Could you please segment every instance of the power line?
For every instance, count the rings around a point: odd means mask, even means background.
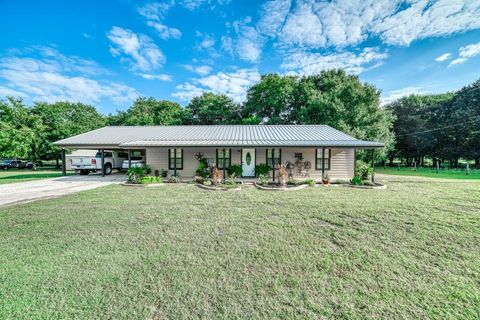
[[[476,116],[473,118],[479,118],[477,119],[473,119],[460,123],[443,127],[427,130],[411,133],[406,134],[396,135],[396,137],[408,136],[432,132],[445,129],[463,125],[468,123],[480,120],[480,116]]]

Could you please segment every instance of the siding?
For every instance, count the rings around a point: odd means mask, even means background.
[[[332,180],[347,179],[352,179],[354,172],[354,149],[331,149],[331,168],[328,174]],[[184,165],[183,170],[177,170],[180,175],[185,178],[189,178],[193,177],[198,166],[198,162],[195,157],[196,152],[202,152],[206,158],[214,162],[216,161],[216,148],[184,148]],[[302,153],[303,161],[310,161],[312,167],[309,172],[310,177],[316,179],[321,179],[322,175],[321,170],[315,170],[315,149],[309,148],[282,148],[282,162],[288,161],[295,163],[295,153]],[[154,170],[168,169],[168,148],[148,148],[146,151],[146,160],[148,165]],[[256,148],[256,164],[265,163],[266,159],[266,148]],[[232,164],[241,164],[241,148],[231,148],[232,160]],[[294,169],[294,178],[305,178],[298,175]],[[173,174],[173,170],[169,170],[169,174]]]

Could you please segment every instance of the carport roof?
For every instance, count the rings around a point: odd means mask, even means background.
[[[291,146],[316,147],[341,147],[364,148],[377,148],[384,147],[383,143],[359,140],[329,126],[325,125],[205,125],[201,126],[113,126],[105,127],[55,142],[58,146],[84,148],[91,146],[100,147],[104,146],[110,148],[114,147],[119,148],[156,147],[169,146],[173,147],[218,146],[279,146],[287,147]]]

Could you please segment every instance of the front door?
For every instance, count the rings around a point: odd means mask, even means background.
[[[255,175],[255,149],[243,149],[242,152],[242,176],[245,177],[254,177]]]

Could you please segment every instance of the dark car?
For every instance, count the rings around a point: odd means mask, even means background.
[[[10,168],[12,168],[23,169],[27,167],[27,162],[20,160],[4,160],[0,165],[0,169],[6,170]]]

